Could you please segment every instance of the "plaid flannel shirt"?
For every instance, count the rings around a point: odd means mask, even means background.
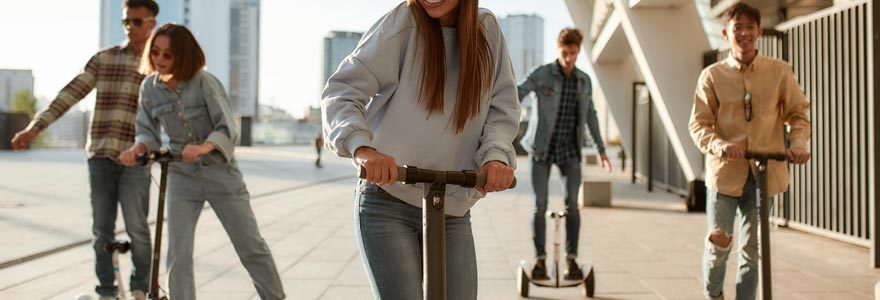
[[[140,84],[144,77],[138,71],[140,59],[127,44],[125,43],[97,52],[88,62],[82,72],[66,85],[49,105],[37,113],[29,127],[41,131],[59,118],[74,105],[88,95],[94,89],[98,89],[86,146],[89,158],[109,158],[115,160],[118,155],[133,144],[135,133],[135,122],[137,111]]]
[[[548,152],[547,161],[561,165],[561,164],[573,159],[580,160],[580,146],[577,141],[577,127],[579,123],[578,112],[578,106],[577,83],[574,76],[567,76],[563,73],[563,81],[559,107],[553,135],[550,142],[550,147]]]

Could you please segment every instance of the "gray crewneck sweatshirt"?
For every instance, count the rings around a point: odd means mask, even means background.
[[[340,157],[351,158],[358,147],[368,146],[395,158],[397,164],[437,170],[477,170],[486,162],[496,160],[515,168],[516,158],[512,143],[518,130],[520,111],[516,85],[508,53],[496,17],[488,10],[480,9],[480,18],[492,53],[494,77],[488,91],[481,101],[479,114],[470,119],[462,132],[455,134],[453,119],[459,73],[458,31],[454,28],[443,28],[446,64],[445,100],[443,113],[429,114],[420,98],[421,58],[415,24],[406,3],[402,3],[384,16],[367,31],[352,54],[342,61],[336,72],[329,78],[322,95],[323,131],[327,147]],[[453,216],[463,216],[482,195],[474,189],[447,186],[446,213]],[[393,196],[412,205],[420,207],[424,191],[421,185],[407,185],[396,183],[381,187]]]

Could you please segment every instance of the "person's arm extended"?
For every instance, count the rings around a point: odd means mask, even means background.
[[[80,74],[76,76],[60,91],[56,97],[49,105],[38,112],[30,123],[27,128],[16,134],[12,141],[12,145],[14,149],[24,149],[42,131],[59,118],[73,106],[84,98],[95,88],[99,66],[99,54],[95,54],[88,62]]]
[[[37,129],[41,131],[56,120],[73,106],[84,98],[95,88],[98,74],[99,64],[99,57],[96,53],[88,62],[80,74],[79,74],[64,87],[50,104],[36,114],[29,127]]]
[[[690,134],[697,147],[704,153],[715,156],[722,157],[724,150],[730,143],[725,141],[719,137],[715,129],[716,119],[716,114],[719,104],[715,94],[714,83],[708,70],[704,70],[700,75],[694,96],[694,103],[692,108],[692,112],[689,124]]]

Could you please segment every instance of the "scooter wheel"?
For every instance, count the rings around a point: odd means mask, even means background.
[[[590,267],[589,271],[586,277],[585,277],[583,285],[584,285],[584,293],[587,298],[591,298],[594,296],[595,288],[595,277],[594,272],[592,267]]]
[[[76,296],[75,295],[74,300],[95,300],[93,299],[95,298],[88,294],[80,294]]]
[[[518,285],[518,290],[521,297],[526,298],[528,297],[529,291],[529,286],[530,282],[525,270],[521,267],[518,268],[519,274],[517,283]]]

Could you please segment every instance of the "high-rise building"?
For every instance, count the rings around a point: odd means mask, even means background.
[[[544,63],[544,21],[542,17],[534,14],[517,14],[513,15],[509,15],[499,20],[507,45],[517,81],[523,79],[525,75],[534,68]]]
[[[194,34],[206,55],[206,69],[214,75],[226,88],[235,114],[241,118],[241,145],[250,145],[250,127],[257,114],[259,78],[259,44],[260,0],[157,0],[161,10],[157,18],[157,26],[170,22],[187,26]],[[121,6],[122,0],[102,0],[101,46],[104,47],[120,43],[125,39],[120,21],[122,17]]]
[[[513,66],[515,77],[518,82],[525,78],[528,72],[544,63],[544,22],[542,17],[534,14],[516,14],[514,15],[509,15],[499,20],[500,25],[506,41],[511,62]],[[522,100],[523,105],[522,116],[522,120],[527,120],[529,116],[534,96],[531,94]]]
[[[364,33],[359,32],[332,31],[324,37],[323,76],[323,80],[321,83],[321,89],[332,74],[337,70],[339,63],[349,55],[356,47],[363,34]]]
[[[11,109],[13,97],[18,93],[25,90],[33,92],[34,78],[31,70],[0,69],[0,112],[4,111],[8,111]]]

